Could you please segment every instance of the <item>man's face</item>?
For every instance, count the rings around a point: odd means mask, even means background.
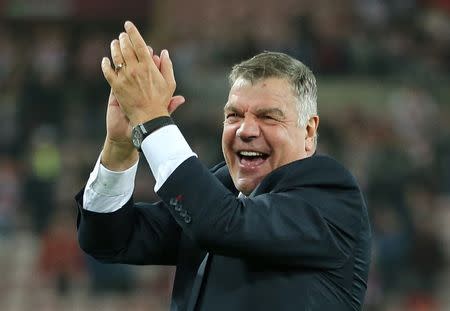
[[[251,193],[267,174],[279,167],[286,164],[306,157],[312,154],[313,139],[311,135],[311,126],[298,127],[298,115],[295,103],[296,99],[288,80],[277,78],[269,78],[253,84],[241,79],[236,80],[230,91],[228,101],[224,108],[225,118],[222,139],[222,147],[225,159],[230,171],[231,176],[237,189],[247,195]],[[313,124],[314,135],[317,124]]]

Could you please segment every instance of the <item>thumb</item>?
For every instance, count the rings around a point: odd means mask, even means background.
[[[169,114],[172,114],[178,107],[184,103],[185,103],[185,98],[182,96],[181,95],[177,95],[177,96],[172,97],[168,106],[168,110]]]
[[[163,50],[161,53],[161,59],[160,70],[162,75],[164,79],[169,85],[171,88],[172,92],[175,91],[176,85],[176,83],[174,75],[172,62],[169,56],[169,54],[167,50]]]

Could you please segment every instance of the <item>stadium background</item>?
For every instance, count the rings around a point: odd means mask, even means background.
[[[100,70],[101,56],[108,55],[109,43],[122,29],[123,22],[128,18],[137,24],[156,51],[168,48],[173,59],[178,83],[177,93],[185,95],[188,102],[173,115],[193,148],[207,165],[220,161],[221,110],[227,95],[227,73],[232,64],[263,50],[284,51],[300,59],[312,68],[318,77],[320,123],[319,151],[331,154],[344,163],[358,178],[366,194],[374,232],[373,259],[365,311],[419,311],[450,310],[450,90],[450,2],[446,0],[295,0],[277,1],[261,0],[129,1],[109,0],[0,0],[0,310],[167,310],[174,268],[100,265],[80,252],[76,240],[74,195],[87,179],[100,149],[104,135],[104,118],[108,89]],[[155,200],[153,181],[145,161],[141,161],[136,190],[138,200]]]

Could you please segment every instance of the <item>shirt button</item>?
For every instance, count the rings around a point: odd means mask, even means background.
[[[184,218],[185,223],[187,223],[187,224],[191,222],[192,219],[191,218],[189,215],[186,215]]]

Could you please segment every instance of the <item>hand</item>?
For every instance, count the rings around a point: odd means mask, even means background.
[[[168,109],[169,114],[171,114],[181,105],[185,103],[185,99],[182,95],[177,95],[172,97],[169,104]],[[153,50],[149,45],[148,48],[152,56],[154,62],[158,69],[159,70],[161,70],[161,57],[162,55],[159,56],[155,54],[153,54]]]
[[[131,147],[131,132],[132,126],[129,119],[122,110],[119,103],[113,93],[112,88],[111,90],[108,103],[106,118],[107,132],[107,139],[113,142],[122,143],[129,142]],[[114,40],[111,44],[111,52],[112,58],[117,67],[123,60],[117,40]],[[185,102],[185,98],[179,95],[171,98],[168,108],[168,112],[171,114],[181,105]],[[161,63],[161,57],[153,54],[153,49],[149,46],[147,47],[152,57],[155,65],[160,71]]]
[[[172,64],[167,50],[163,50],[160,57],[160,66],[158,68],[151,53],[137,29],[131,22],[125,22],[126,33],[121,33],[118,40],[114,40],[111,45],[111,52],[113,61],[116,65],[121,64],[126,65],[116,72],[114,71],[108,58],[102,59],[102,70],[116,97],[123,111],[133,125],[139,124],[159,116],[169,115],[169,108],[176,85]],[[182,100],[172,102],[172,108],[177,108]]]
[[[112,89],[111,90],[108,103],[106,118],[107,130],[107,135],[104,147],[102,153],[101,163],[112,170],[123,170],[132,166],[137,160],[138,154],[131,142],[131,133],[132,125],[129,119],[124,112]],[[120,48],[120,44],[118,40],[111,41],[111,55],[115,66],[124,63],[124,59]],[[170,99],[168,107],[168,113],[173,113],[179,106],[185,102],[184,96],[175,96]],[[152,47],[148,46],[148,50],[157,69],[161,71],[161,59],[163,55],[153,55]]]
[[[131,134],[132,126],[128,118],[122,110],[119,103],[115,97],[111,90],[108,101],[107,113],[106,114],[107,135],[107,139],[112,142],[123,143],[128,142],[131,146]],[[175,96],[171,98],[169,105],[168,110],[170,114],[174,111],[181,105],[185,102],[185,98],[182,96]]]
[[[110,170],[117,171],[123,171],[135,164],[139,156],[136,148],[132,145],[131,138],[131,125],[129,120],[122,110],[117,100],[114,95],[112,90],[111,90],[108,101],[106,117],[107,134],[101,157],[101,163]]]
[[[128,143],[131,148],[134,148],[131,142],[131,133],[132,127],[128,118],[122,110],[116,98],[111,90],[108,101],[107,111],[106,116],[107,136],[107,140],[113,143],[122,144],[127,145]]]
[[[131,142],[131,131],[132,127],[128,118],[122,110],[111,89],[109,97],[106,117],[107,131],[107,135],[102,154],[101,163],[109,169],[115,171],[121,171],[130,167],[136,163],[138,156],[137,151]],[[169,112],[171,113],[179,106],[185,102],[184,96],[176,96],[171,99],[169,106]]]

